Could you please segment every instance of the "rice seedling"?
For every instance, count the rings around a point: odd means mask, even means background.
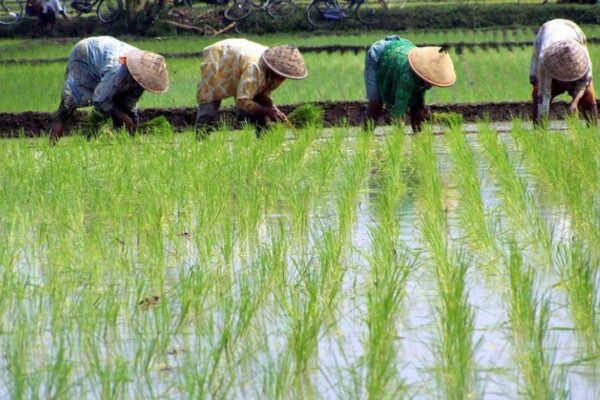
[[[440,124],[449,128],[456,128],[460,127],[463,123],[463,117],[461,114],[450,112],[446,113],[440,112],[432,115],[432,124]]]
[[[369,159],[369,152],[372,141],[372,135],[368,132],[361,131],[355,151],[352,155],[353,159],[350,163],[342,165],[341,172],[341,181],[337,189],[337,211],[339,223],[339,231],[346,234],[350,234],[350,230],[355,220],[358,195],[362,184],[366,176]]]
[[[172,135],[165,125],[152,134],[131,136],[121,131],[89,138],[79,135],[65,138],[52,148],[45,139],[6,139],[0,149],[0,235],[0,347],[2,351],[0,397],[289,398],[394,398],[436,395],[446,398],[487,397],[501,388],[511,397],[585,397],[594,385],[594,358],[597,351],[597,253],[593,235],[596,196],[597,178],[597,154],[590,154],[599,144],[593,133],[573,124],[565,135],[541,131],[523,133],[513,126],[514,151],[494,136],[480,138],[483,162],[456,126],[444,138],[425,133],[408,137],[395,127],[378,136],[346,127],[289,129],[279,124],[257,138],[252,128],[232,131],[225,127],[200,141],[190,131]],[[550,235],[558,250],[550,254],[558,268],[536,275],[531,272],[540,260],[529,249],[534,245],[532,221],[547,213],[572,221],[564,235]],[[500,311],[486,308],[480,298],[505,296],[510,338],[506,354],[514,354],[516,368],[499,361],[483,380],[479,374],[497,354],[494,338],[505,333],[499,323],[485,324]],[[488,260],[489,252],[501,261],[500,286],[475,285],[481,260]],[[484,205],[499,203],[499,225]],[[550,202],[539,201],[550,187],[557,194]],[[488,181],[477,174],[495,178],[495,190],[486,192]],[[445,201],[456,191],[458,203],[451,210]],[[552,155],[545,173],[537,166]],[[579,337],[580,349],[564,345]],[[561,296],[563,290],[569,303],[554,305]],[[505,250],[507,238],[520,243]],[[585,214],[593,219],[583,226]]]
[[[137,130],[141,133],[151,133],[156,135],[161,134],[173,134],[173,130],[168,120],[164,116],[160,116],[152,119],[141,124]]]
[[[310,397],[314,396],[314,389],[309,379],[310,375],[316,367],[314,364],[319,337],[326,334],[331,325],[325,325],[326,320],[333,317],[336,306],[337,298],[345,272],[345,267],[341,264],[342,246],[343,241],[330,230],[325,230],[322,237],[318,238],[321,243],[319,250],[318,261],[311,259],[296,263],[296,283],[287,288],[281,303],[284,308],[284,314],[290,325],[289,334],[287,341],[287,350],[292,357],[294,368],[293,372],[294,376],[293,392],[295,396]]]
[[[373,399],[402,397],[406,395],[407,389],[405,384],[399,376],[400,372],[396,366],[396,356],[398,349],[396,324],[405,294],[405,284],[412,267],[408,257],[400,247],[399,238],[400,229],[397,211],[406,191],[403,175],[404,161],[402,155],[404,136],[402,132],[397,132],[387,140],[379,156],[381,160],[375,180],[381,185],[375,201],[375,216],[370,232],[372,246],[370,260],[370,283],[367,295],[367,322],[368,334],[365,340],[367,377],[366,378],[366,390],[368,397]]]
[[[449,246],[448,227],[448,220],[442,204],[442,185],[440,181],[436,157],[433,148],[433,136],[429,131],[415,138],[414,161],[419,180],[416,190],[419,203],[419,219],[430,261],[433,265],[439,296],[439,311],[436,320],[438,340],[434,345],[439,365],[433,366],[439,392],[443,397],[455,399],[473,396],[478,392],[474,354],[477,346],[473,343],[474,315],[468,300],[468,290],[466,286],[466,276],[468,262],[463,253],[452,251]]]
[[[513,341],[517,359],[523,382],[522,390],[526,396],[533,399],[564,398],[569,398],[567,383],[564,375],[557,371],[553,364],[553,349],[547,350],[550,310],[549,300],[538,296],[534,285],[536,274],[534,269],[524,265],[521,253],[513,241],[509,246],[509,251],[507,262],[510,290],[509,311]]]
[[[597,267],[598,262],[590,252],[581,242],[574,242],[569,245],[561,247],[558,253],[562,284],[568,293],[570,310],[574,325],[584,342],[586,355],[592,359],[597,359],[600,342],[600,324],[598,312],[598,301],[597,296],[599,280]]]
[[[537,178],[541,185],[548,187],[547,197],[556,204],[566,204],[572,219],[573,228],[580,238],[596,243],[600,239],[592,221],[598,216],[598,208],[596,204],[596,194],[598,167],[598,162],[595,158],[593,149],[597,141],[591,132],[581,126],[572,130],[570,135],[550,135],[542,131],[529,135],[517,126],[512,130],[514,138],[521,145],[533,176]]]
[[[504,209],[509,220],[511,228],[524,233],[519,238],[530,245],[539,252],[541,262],[548,266],[552,266],[551,238],[546,225],[540,215],[532,197],[527,191],[527,186],[523,177],[518,174],[509,156],[507,147],[500,142],[497,133],[481,124],[478,139],[492,168],[493,174],[499,187]]]
[[[466,241],[469,247],[476,251],[480,250],[489,257],[495,257],[497,253],[496,244],[494,238],[494,228],[492,218],[484,208],[476,161],[475,156],[460,127],[456,126],[445,133],[445,137],[453,162],[453,174],[456,178],[454,182],[458,195],[457,216],[464,233]]]
[[[293,126],[302,128],[313,125],[314,126],[322,126],[323,123],[324,113],[323,109],[317,105],[308,103],[299,106],[287,115],[288,119]]]

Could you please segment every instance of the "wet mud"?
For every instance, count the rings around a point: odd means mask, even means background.
[[[531,103],[525,102],[506,103],[453,104],[441,105],[430,105],[432,113],[456,113],[462,115],[464,122],[474,122],[482,120],[497,121],[508,121],[515,118],[530,120]],[[11,137],[26,136],[33,137],[47,134],[53,116],[52,113],[36,112],[25,112],[21,113],[0,113],[0,137]],[[324,111],[324,126],[339,126],[343,125],[356,126],[362,124],[366,110],[367,102],[321,102],[317,103]],[[195,121],[196,108],[190,107],[183,107],[181,108],[152,108],[140,110],[140,122],[148,121],[159,116],[164,116],[176,131],[192,128]],[[567,109],[567,103],[556,102],[552,106],[551,118],[558,119],[563,117]],[[236,128],[235,114],[231,108],[226,108],[221,111],[221,118],[232,126]],[[289,105],[281,105],[280,108],[285,114],[290,112],[300,104],[293,104]],[[85,112],[77,112],[75,116],[75,125],[85,118]],[[390,124],[389,114],[385,112],[378,124]]]

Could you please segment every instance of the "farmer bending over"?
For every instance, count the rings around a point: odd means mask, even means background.
[[[82,40],[75,45],[70,54],[61,101],[55,120],[52,124],[50,139],[55,143],[64,133],[67,123],[71,122],[74,112],[78,108],[93,105],[97,111],[112,118],[115,127],[125,126],[132,134],[138,125],[137,103],[145,89],[153,93],[163,93],[168,90],[169,84],[167,67],[163,56],[154,53],[143,51],[109,36],[93,37]]]
[[[586,45],[586,38],[581,29],[572,21],[560,19],[554,19],[543,24],[536,37],[530,67],[530,82],[533,86],[532,96],[533,100],[532,115],[535,124],[548,115],[552,99],[556,96],[566,92],[573,98],[569,106],[569,111],[576,115],[579,107],[587,120],[597,124],[598,114],[592,79],[592,65]]]
[[[235,108],[238,119],[244,119],[256,124],[259,130],[264,129],[269,121],[287,122],[287,117],[273,103],[270,95],[286,78],[295,80],[304,79],[308,73],[303,59],[297,47],[286,45],[269,48],[245,39],[226,39],[204,48],[201,69],[201,79],[198,85],[197,98],[198,103],[196,125],[199,130],[211,130],[218,124],[220,104],[224,98],[235,97]]]
[[[409,111],[413,131],[417,132],[421,130],[422,124],[429,116],[429,111],[424,100],[425,92],[433,86],[446,87],[453,85],[456,79],[453,63],[446,49],[441,47],[417,47],[409,41],[398,36],[389,36],[382,40],[376,42],[368,49],[365,59],[365,70],[364,74],[368,103],[365,125],[373,124],[382,113],[384,104],[391,109],[392,118],[402,118]]]

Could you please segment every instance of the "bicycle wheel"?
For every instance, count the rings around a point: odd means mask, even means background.
[[[245,18],[250,15],[252,9],[247,0],[235,0],[234,4],[229,8],[224,11],[224,16],[231,21],[239,21]]]
[[[336,20],[327,15],[332,15],[336,13],[339,13],[339,9],[335,3],[329,0],[313,0],[313,2],[307,7],[306,14],[308,22],[312,25],[316,27],[326,27],[332,24]]]
[[[356,15],[359,20],[363,23],[367,25],[371,25],[379,21],[381,17],[387,13],[388,9],[387,5],[385,0],[365,0],[359,4],[356,9]]]
[[[122,0],[101,0],[98,4],[97,11],[97,15],[101,22],[106,23],[110,23],[114,21],[122,11],[123,7]]]
[[[296,3],[292,0],[275,0],[270,2],[266,10],[268,15],[274,18],[286,18],[291,16],[296,10]]]
[[[21,20],[23,16],[23,5],[20,0],[0,0],[0,25],[10,25],[15,24]]]

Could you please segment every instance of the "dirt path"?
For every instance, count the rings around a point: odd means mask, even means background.
[[[516,118],[529,119],[531,104],[523,102],[507,103],[456,104],[440,105],[431,105],[432,113],[449,112],[461,114],[465,122],[473,122],[484,119],[495,121],[506,121]],[[34,137],[46,134],[52,118],[52,113],[32,112],[22,113],[0,113],[0,137],[15,137],[21,135]],[[366,110],[366,102],[318,102],[325,112],[325,126],[332,126],[346,124],[354,126],[361,124]],[[193,127],[195,119],[195,108],[187,108],[151,109],[140,109],[140,121],[144,122],[161,115],[167,118],[173,127],[177,130]],[[561,118],[566,110],[566,103],[561,102],[552,105],[552,118]],[[233,111],[229,108],[225,108],[222,112],[222,117],[227,121],[234,121]],[[280,106],[283,112],[288,113],[295,108],[298,104]],[[389,123],[389,114],[385,114],[380,123]],[[76,121],[81,121],[84,113],[78,112],[76,116]]]

